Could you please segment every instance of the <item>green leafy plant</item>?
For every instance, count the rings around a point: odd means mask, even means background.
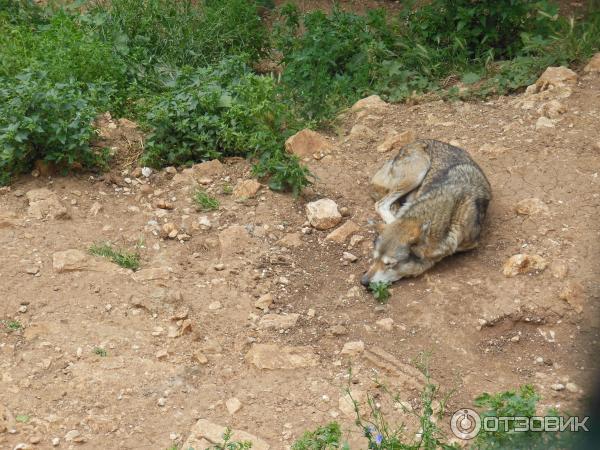
[[[227,428],[223,436],[223,440],[222,442],[211,447],[205,450],[247,450],[252,448],[252,442],[248,441],[231,441],[232,434],[231,429]]]
[[[90,247],[89,251],[92,255],[101,256],[110,260],[123,268],[135,270],[139,269],[140,265],[140,256],[138,253],[134,253],[121,250],[115,249],[108,243],[102,244],[95,244]]]
[[[7,328],[12,331],[17,331],[22,329],[23,328],[22,324],[19,321],[13,320],[9,321],[8,320],[5,324],[6,328]]]
[[[30,416],[26,414],[19,414],[15,416],[15,420],[20,423],[28,423],[30,419]]]
[[[342,447],[342,436],[341,429],[338,423],[333,422],[325,426],[320,427],[313,431],[308,431],[303,434],[303,436],[292,445],[292,450],[336,450],[344,448],[345,449],[350,448],[346,445]]]
[[[107,356],[107,352],[104,348],[98,347],[96,347],[93,349],[93,353],[101,357],[105,357]]]
[[[100,99],[102,87],[91,84],[82,87],[79,83],[72,81],[56,83],[48,79],[44,72],[24,72],[13,78],[0,78],[0,184],[7,184],[13,176],[30,169],[35,160],[40,159],[54,164],[67,170],[76,167],[105,167],[108,156],[107,151],[91,149],[90,142],[95,135],[92,125]]]
[[[392,283],[384,282],[371,282],[369,285],[369,289],[372,293],[374,298],[380,303],[385,304],[389,300],[390,294],[389,289]]]
[[[220,205],[219,200],[211,196],[202,189],[198,188],[194,193],[193,197],[193,201],[201,211],[207,211],[214,210],[218,209]]]

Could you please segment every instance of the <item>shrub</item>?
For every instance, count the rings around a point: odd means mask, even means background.
[[[229,58],[216,67],[196,69],[180,74],[168,91],[158,96],[146,119],[153,130],[147,141],[144,163],[155,167],[167,165],[187,164],[225,156],[255,156],[261,159],[254,173],[264,176],[274,172],[275,177],[270,187],[283,189],[289,187],[298,191],[306,182],[306,170],[299,167],[297,160],[282,152],[286,125],[290,116],[277,97],[273,78],[253,74],[239,58]]]
[[[179,1],[165,0],[112,0],[111,2],[97,1],[86,16],[86,22],[95,28],[106,41],[114,43],[116,50],[127,57],[133,63],[139,65],[138,70],[143,71],[150,69],[155,65],[166,64],[176,67],[188,65],[197,67],[215,63],[227,56],[245,54],[251,61],[263,54],[267,40],[266,30],[263,26],[254,3],[247,0],[183,0]]]
[[[7,184],[13,176],[28,170],[36,159],[42,159],[67,169],[75,165],[87,167],[98,167],[106,164],[107,153],[92,150],[89,144],[94,135],[92,124],[98,105],[102,104],[101,97],[109,90],[107,86],[88,84],[84,86],[72,80],[61,83],[54,83],[44,72],[24,72],[13,78],[0,77],[0,184]]]

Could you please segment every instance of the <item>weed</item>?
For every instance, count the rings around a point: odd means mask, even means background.
[[[225,195],[231,195],[233,192],[233,186],[232,186],[229,184],[224,184],[221,189],[221,192]]]
[[[336,450],[349,447],[342,447],[342,434],[339,424],[334,422],[319,428],[313,431],[306,431],[303,436],[292,445],[292,450]]]
[[[8,330],[15,331],[21,330],[23,327],[23,326],[19,321],[15,320],[13,320],[5,322],[5,325]]]
[[[389,289],[392,283],[386,282],[371,282],[368,286],[377,302],[384,304],[388,302],[390,295]]]
[[[30,416],[25,414],[20,414],[15,416],[15,420],[20,423],[28,423],[30,419]]]
[[[194,202],[201,211],[205,211],[214,210],[218,209],[220,205],[219,201],[215,198],[211,196],[202,189],[199,188],[194,192],[193,199]]]
[[[223,436],[223,442],[210,447],[205,450],[246,450],[251,449],[252,443],[248,441],[231,441],[231,429],[227,428]]]
[[[98,347],[96,347],[93,349],[93,353],[101,357],[105,357],[107,356],[107,352],[104,348]]]
[[[133,253],[121,250],[114,249],[110,244],[106,243],[104,244],[95,244],[90,247],[89,251],[92,255],[101,256],[110,260],[121,267],[128,269],[137,270],[140,266],[140,257],[138,253]]]

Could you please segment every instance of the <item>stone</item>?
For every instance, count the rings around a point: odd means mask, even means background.
[[[54,438],[53,438],[51,442],[54,447],[55,447],[59,446],[60,442],[60,438],[56,437]]]
[[[538,109],[538,113],[542,115],[551,119],[556,119],[567,111],[566,107],[557,100],[552,100],[545,103]]]
[[[170,202],[163,199],[157,199],[153,202],[153,206],[156,208],[168,210],[173,210],[174,208],[174,204]]]
[[[561,383],[551,384],[550,388],[555,391],[563,391],[565,388],[565,386]]]
[[[166,238],[174,239],[177,235],[179,231],[177,226],[172,222],[166,222],[161,228],[161,234],[160,232],[161,237]]]
[[[116,270],[117,266],[103,259],[96,258],[78,249],[71,249],[53,253],[53,269],[58,273],[77,271],[84,271],[88,270],[93,271],[111,271]]]
[[[548,206],[541,200],[538,198],[529,198],[521,200],[517,203],[515,210],[517,214],[522,215],[527,215],[548,214],[549,210]]]
[[[60,201],[57,194],[45,188],[41,188],[28,191],[26,194],[29,204],[28,211],[28,215],[33,218],[41,220],[45,218],[58,219],[69,219],[70,217],[67,209]]]
[[[205,419],[200,419],[193,426],[187,439],[183,444],[181,448],[186,449],[200,449],[213,448],[223,442],[223,434],[227,431],[227,427],[213,423]],[[248,441],[252,442],[252,450],[269,450],[270,446],[263,439],[244,431],[233,429],[231,432],[231,441]]]
[[[376,324],[378,327],[386,331],[392,331],[393,329],[394,320],[391,318],[385,318],[377,321]]]
[[[200,352],[195,352],[192,358],[193,360],[194,361],[201,365],[204,365],[208,363],[208,359],[204,353]]]
[[[559,298],[567,303],[578,313],[583,313],[584,299],[585,294],[583,286],[577,281],[571,281],[564,286],[559,293]]]
[[[222,173],[224,166],[219,160],[215,159],[210,161],[205,162],[192,166],[193,173],[199,178],[206,177],[213,177],[218,175]]]
[[[363,341],[354,341],[345,343],[341,351],[341,355],[347,355],[350,357],[355,357],[363,353],[365,348]]]
[[[357,112],[362,110],[366,110],[381,109],[390,106],[377,95],[372,95],[357,101],[351,108],[351,112]]]
[[[103,210],[103,206],[98,202],[94,202],[90,208],[89,212],[89,216],[90,216],[94,217],[98,215],[98,213],[102,211]]]
[[[362,390],[354,388],[340,396],[338,403],[338,407],[341,412],[348,418],[352,419],[356,419],[356,413],[355,408],[359,408],[359,412],[364,412],[367,405],[368,399],[367,393]]]
[[[415,141],[416,137],[416,132],[411,129],[398,134],[394,134],[388,135],[384,141],[376,148],[379,153],[385,153],[394,150],[398,150],[402,147]]]
[[[304,129],[287,139],[285,143],[285,147],[287,152],[295,155],[302,159],[303,158],[311,157],[316,154],[319,155],[325,155],[330,153],[333,149],[333,144],[323,136],[316,132],[308,129]]]
[[[257,299],[255,303],[255,307],[264,311],[268,311],[269,307],[273,304],[273,299],[272,294],[268,293],[261,296]]]
[[[166,267],[160,267],[158,268],[148,268],[139,270],[133,273],[132,276],[133,280],[139,282],[161,280],[169,280],[171,272],[170,268]]]
[[[230,415],[234,415],[236,413],[242,408],[242,404],[240,400],[238,398],[234,397],[229,399],[225,402],[225,404],[226,408]]]
[[[561,86],[576,84],[578,78],[576,73],[564,66],[558,67],[548,67],[535,83],[535,92],[539,92]]]
[[[357,224],[350,220],[348,220],[343,224],[339,227],[331,232],[326,236],[325,240],[334,242],[338,244],[344,244],[348,238],[361,229]]]
[[[239,200],[251,198],[255,197],[258,192],[262,186],[260,183],[255,180],[244,180],[237,184],[232,193],[233,198]]]
[[[593,72],[598,73],[600,73],[600,52],[594,55],[589,62],[584,68],[584,72],[589,73]]]
[[[547,261],[539,255],[517,254],[509,258],[505,263],[503,267],[503,274],[507,277],[513,277],[519,274],[536,273],[543,271],[548,265]]]
[[[164,407],[166,404],[166,399],[163,397],[161,397],[157,399],[157,406],[162,407]]]
[[[70,442],[74,441],[81,436],[80,432],[77,430],[70,430],[69,433],[68,431],[64,437],[64,438],[66,442]]]
[[[212,311],[218,310],[222,308],[222,304],[218,301],[213,301],[215,302],[212,302],[208,305],[208,309]]]
[[[549,266],[550,272],[554,278],[559,279],[563,279],[567,276],[569,271],[569,267],[565,261],[556,259],[552,261]]]
[[[300,233],[287,233],[279,242],[279,244],[286,247],[291,248],[297,248],[303,245],[302,237],[302,234]]]
[[[567,383],[566,383],[565,387],[567,391],[573,393],[577,393],[579,392],[579,388],[575,383],[569,382]]]
[[[349,252],[343,252],[342,259],[349,262],[356,262],[358,259],[359,258],[355,255]]]
[[[258,329],[287,329],[291,328],[295,326],[299,318],[299,314],[293,313],[284,315],[282,314],[267,314],[262,317],[258,324]]]
[[[351,128],[349,135],[350,139],[357,140],[361,140],[368,141],[372,140],[376,138],[376,133],[370,128],[364,125],[360,124],[356,124]]]
[[[246,361],[251,364],[260,369],[276,370],[279,369],[293,369],[317,366],[319,359],[312,348],[308,346],[279,346],[275,344],[264,344],[254,343],[245,356]]]
[[[535,130],[539,130],[547,128],[551,128],[555,127],[555,122],[550,119],[544,116],[538,118],[535,125]]]
[[[34,275],[38,274],[40,272],[40,268],[37,266],[29,266],[25,268],[25,271],[27,274]]]
[[[331,199],[324,198],[307,204],[306,209],[307,217],[310,225],[319,230],[326,230],[335,227],[343,219],[338,209],[337,204]]]
[[[167,349],[161,349],[155,355],[158,360],[163,360],[167,359],[169,354]]]
[[[149,178],[152,174],[153,172],[152,168],[148,167],[143,167],[142,166],[141,173],[145,178]]]

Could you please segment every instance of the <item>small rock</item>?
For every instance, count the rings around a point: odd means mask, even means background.
[[[557,384],[553,384],[549,387],[553,390],[558,391],[562,391],[566,388],[565,387],[562,383],[555,383]]]
[[[177,174],[177,169],[175,167],[171,166],[169,166],[164,169],[167,174],[169,174],[173,175]]]
[[[584,298],[584,291],[583,286],[579,283],[575,281],[572,281],[565,285],[562,289],[559,294],[559,298],[567,302],[578,313],[583,312]]]
[[[208,359],[204,353],[200,352],[196,352],[193,356],[193,360],[199,364],[204,365],[208,363]]]
[[[291,313],[286,315],[278,314],[267,314],[262,317],[258,325],[258,329],[288,329],[294,327],[298,320],[300,314]]]
[[[259,297],[257,301],[255,303],[255,307],[264,311],[267,311],[272,304],[273,302],[273,298],[271,294],[267,293]]]
[[[535,125],[535,129],[538,130],[547,128],[551,128],[555,127],[555,122],[550,119],[544,116],[543,116],[539,118],[538,119]]]
[[[311,308],[307,311],[307,315],[309,318],[313,318],[316,314],[316,313],[315,309]]]
[[[165,349],[160,349],[156,354],[156,358],[159,360],[163,360],[167,358],[168,356],[168,351]]]
[[[154,207],[156,208],[168,210],[173,210],[174,208],[174,204],[163,199],[156,199],[154,202]]]
[[[166,404],[166,399],[163,397],[159,397],[157,401],[157,406],[162,407],[164,407]]]
[[[161,229],[161,237],[174,239],[176,237],[178,233],[178,229],[176,225],[172,222],[168,222],[163,225]]]
[[[26,273],[29,274],[34,275],[38,274],[40,270],[38,266],[28,266],[25,270]]]
[[[559,279],[564,279],[568,274],[569,268],[566,262],[562,260],[553,260],[550,264],[549,269],[553,277]]]
[[[394,320],[391,318],[385,318],[377,321],[376,324],[377,326],[386,331],[392,331],[393,329]]]
[[[234,397],[229,399],[225,402],[225,404],[227,409],[230,415],[234,415],[236,413],[242,408],[242,404],[241,402],[238,398]]]
[[[377,151],[380,153],[388,152],[394,150],[398,150],[402,147],[406,145],[415,141],[416,137],[416,132],[413,130],[408,130],[398,134],[391,134],[377,147]]]
[[[519,342],[520,340],[520,336],[518,335],[516,335],[510,338],[511,343],[512,342]]]
[[[347,261],[352,262],[356,262],[358,259],[358,257],[351,253],[347,252],[343,252],[343,254],[342,258]]]
[[[286,151],[295,155],[301,158],[311,157],[315,154],[324,155],[331,153],[333,146],[326,138],[318,133],[308,129],[304,129],[287,139],[285,143]]]
[[[81,436],[80,432],[77,430],[72,430],[68,432],[67,432],[64,438],[66,442],[70,442],[74,441]]]
[[[208,309],[211,310],[218,310],[222,308],[222,304],[218,301],[214,301],[208,305]]]
[[[325,240],[331,241],[339,244],[343,244],[349,237],[360,230],[360,228],[357,224],[350,220],[346,221],[346,222],[326,236]]]
[[[549,209],[547,205],[543,201],[538,198],[529,198],[521,200],[517,203],[516,208],[516,213],[520,215],[526,215],[547,214],[549,213]]]
[[[600,52],[594,55],[589,62],[584,68],[584,72],[589,73],[593,72],[598,73],[600,73]]]
[[[351,112],[357,112],[362,110],[379,109],[385,108],[390,105],[384,101],[377,95],[372,95],[357,101],[351,108]]]
[[[355,235],[351,237],[349,245],[351,249],[364,240],[364,236],[359,235]]]
[[[152,174],[153,172],[152,168],[148,167],[144,167],[141,169],[141,173],[145,178],[149,178]]]
[[[294,369],[306,367],[314,367],[318,365],[318,357],[314,352],[312,348],[307,346],[298,346],[294,347],[288,346],[281,347],[275,344],[262,344],[254,343],[249,351],[246,355],[246,361],[260,369],[268,369],[272,370],[279,369]]]
[[[26,194],[29,204],[28,213],[29,216],[40,220],[48,217],[52,219],[66,219],[70,218],[66,207],[59,201],[57,194],[45,188],[41,188],[28,191]]]
[[[255,180],[244,180],[236,185],[232,193],[233,198],[238,199],[238,200],[252,198],[255,196],[262,186],[260,183]]]
[[[53,438],[51,442],[54,447],[58,446],[60,443],[60,438],[56,437],[54,438]]]
[[[223,271],[225,268],[225,264],[221,263],[217,263],[219,264],[215,264],[214,267],[215,271]]]
[[[534,273],[543,271],[548,265],[547,261],[542,257],[538,255],[518,254],[509,258],[505,263],[503,267],[503,274],[507,277],[513,277],[519,274]]]
[[[279,242],[279,244],[289,248],[297,248],[301,246],[302,246],[303,242],[301,236],[303,236],[299,233],[287,233]]]
[[[194,165],[192,168],[193,171],[198,178],[204,178],[213,177],[219,175],[223,170],[224,166],[218,159],[213,160]]]
[[[353,342],[349,342],[345,343],[341,351],[341,355],[347,355],[351,357],[355,357],[364,352],[365,347],[363,341],[355,341]]]
[[[90,208],[89,213],[89,215],[94,217],[98,215],[98,213],[102,211],[103,207],[99,202],[94,202]]]
[[[573,71],[563,66],[558,67],[548,67],[535,83],[535,92],[539,92],[565,85],[571,85],[577,83],[577,74]]]
[[[337,204],[331,199],[324,198],[317,201],[311,202],[306,205],[306,212],[309,223],[315,228],[321,230],[329,229],[334,227],[341,221],[342,217],[338,210]]]
[[[572,393],[576,393],[579,392],[579,388],[578,387],[575,383],[569,382],[565,385],[566,390]]]
[[[30,450],[31,448],[31,446],[26,443],[19,443],[12,449],[15,450]],[[33,175],[33,173],[31,174],[34,176],[40,176],[38,175]]]
[[[23,314],[27,312],[27,305],[21,305],[18,310],[18,312]]]
[[[545,103],[538,109],[538,113],[542,115],[551,119],[556,119],[567,111],[566,107],[557,100],[552,100],[546,103]]]
[[[334,325],[328,329],[328,331],[331,335],[336,336],[342,336],[346,335],[348,331],[347,328],[342,325]]]

